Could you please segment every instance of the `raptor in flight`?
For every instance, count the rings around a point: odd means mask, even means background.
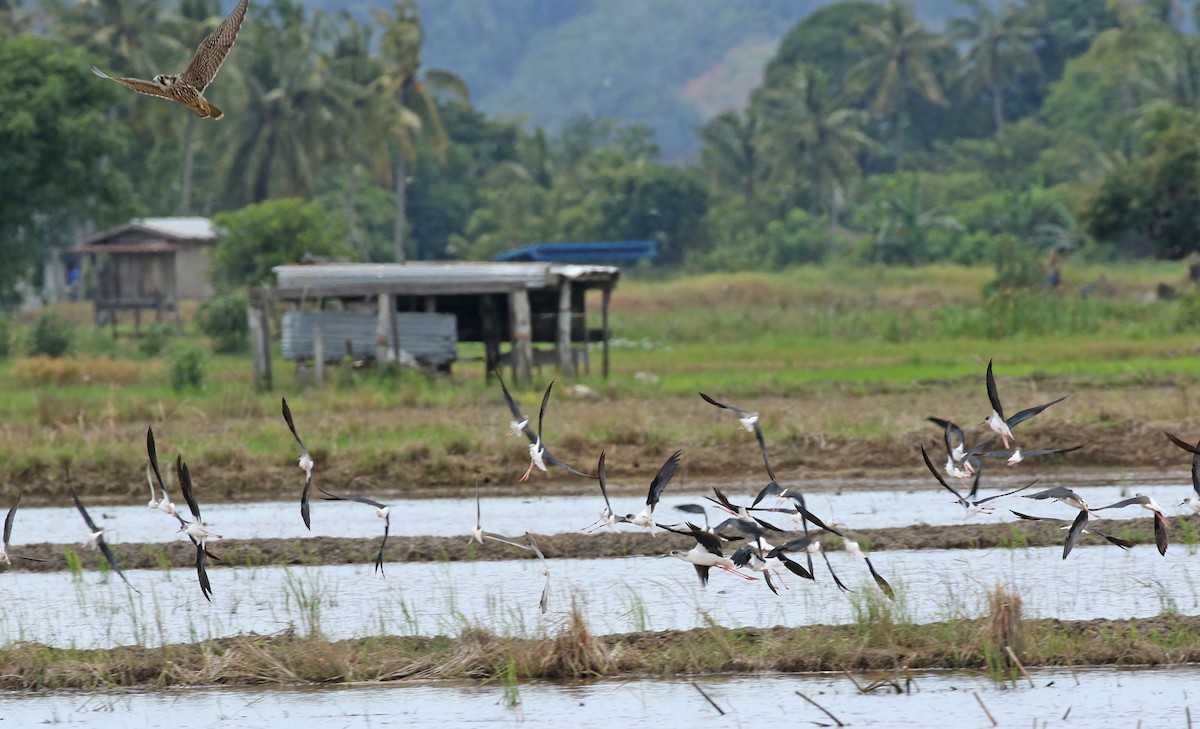
[[[112,78],[93,65],[92,72],[99,77],[115,81],[138,93],[165,98],[185,105],[200,117],[218,120],[224,116],[223,111],[203,97],[203,91],[211,83],[236,39],[248,8],[248,0],[240,0],[235,8],[200,45],[183,74],[173,75],[158,74],[150,81],[133,78]]]

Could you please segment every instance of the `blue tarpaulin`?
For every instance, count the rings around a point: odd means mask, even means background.
[[[515,262],[609,263],[622,262],[631,262],[643,259],[653,260],[657,254],[655,241],[639,240],[629,241],[572,242],[539,243],[504,252],[495,256],[494,261]]]

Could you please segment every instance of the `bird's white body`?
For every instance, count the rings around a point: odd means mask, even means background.
[[[756,426],[759,421],[759,413],[750,413],[740,417],[739,416],[740,428],[750,432],[754,432]]]
[[[510,421],[510,426],[507,435],[510,436],[518,436],[524,432],[529,422],[529,417],[523,417],[525,418]]]
[[[539,437],[539,439],[528,446],[531,461],[529,467],[520,480],[524,481],[528,480],[532,472],[535,467],[544,472],[548,472],[544,461],[545,449]]]
[[[209,538],[223,538],[221,535],[210,532],[202,522],[197,521],[195,522],[186,522],[181,525],[179,532],[186,534],[195,540],[202,547]]]
[[[390,511],[390,507],[384,506],[376,509],[376,517],[383,519],[387,519]]]
[[[1180,505],[1183,506],[1187,506],[1193,513],[1200,514],[1200,499],[1189,496],[1183,500]]]
[[[736,571],[735,566],[730,558],[712,553],[698,544],[689,551],[679,550],[672,550],[669,554],[694,565],[705,567],[717,567],[731,571]]]
[[[81,543],[80,547],[96,550],[99,545],[99,540],[106,530],[100,529],[93,532],[89,532],[85,542]]]
[[[999,413],[994,410],[987,422],[988,426],[1001,437],[1005,449],[1009,448],[1009,439],[1013,437],[1011,429]]]
[[[11,561],[8,555],[7,550],[7,545],[0,544],[0,561],[7,565],[11,565]]]
[[[967,462],[963,460],[961,454],[957,457],[952,453],[947,459],[945,470],[947,476],[962,480],[969,480],[973,475],[973,470]],[[956,447],[956,452],[960,452],[961,448]]]
[[[851,558],[858,558],[862,556],[861,547],[857,542],[848,538],[844,538],[844,549]]]
[[[312,471],[315,465],[313,460],[308,452],[304,451],[300,456],[298,460],[298,466],[306,473],[306,477],[311,478]]]
[[[1011,467],[1016,465],[1023,460],[1023,456],[1020,447],[1014,449],[1012,455],[1007,459],[1006,464]]]

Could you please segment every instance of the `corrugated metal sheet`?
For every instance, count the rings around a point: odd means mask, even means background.
[[[555,285],[558,275],[573,278],[585,275],[601,274],[616,275],[620,269],[610,266],[588,266],[535,263],[414,262],[405,264],[357,264],[351,263],[277,266],[273,268],[279,287],[295,288],[385,283],[433,283],[525,286],[529,288],[539,288]]]
[[[285,313],[282,320],[282,351],[285,359],[311,359],[314,355],[315,323],[321,322],[325,356],[326,361],[338,361],[347,354],[346,341],[350,340],[355,356],[377,356],[377,317],[373,313],[337,311],[305,312],[291,311]],[[456,360],[457,324],[455,314],[419,313],[396,313],[396,325],[400,348],[423,363],[441,364]],[[390,345],[392,337],[390,331],[387,338]]]
[[[208,240],[216,238],[215,230],[210,219],[203,217],[167,217],[165,218],[150,218],[134,219],[133,223],[167,236],[183,239]]]

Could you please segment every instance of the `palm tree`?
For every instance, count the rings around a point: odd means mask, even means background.
[[[355,104],[364,91],[352,83],[331,73],[329,59],[320,53],[315,44],[327,35],[327,17],[318,12],[306,20],[303,7],[292,0],[274,0],[254,25],[242,30],[240,63],[246,98],[242,112],[231,117],[225,131],[229,133],[224,163],[227,195],[231,204],[257,203],[277,195],[309,195],[326,160],[345,155],[345,142],[360,133]]]
[[[1006,0],[997,15],[987,0],[956,0],[970,9],[972,17],[954,17],[949,22],[949,30],[952,36],[969,44],[961,63],[962,74],[972,90],[986,89],[991,97],[996,132],[1003,132],[1005,123],[1004,104],[1005,89],[1019,73],[1039,70],[1039,63],[1035,48],[1039,30],[1022,23],[1026,15],[1020,12],[1011,0]]]
[[[877,150],[878,146],[863,130],[869,115],[865,110],[843,107],[828,93],[829,77],[814,66],[805,64],[796,67],[789,80],[764,91],[755,98],[754,106],[761,119],[761,130],[757,137],[763,158],[769,160],[770,182],[800,185],[808,181],[817,188],[819,200],[828,201],[832,213],[837,198],[846,199],[848,185],[860,172],[859,155]]]
[[[910,114],[909,95],[912,90],[932,103],[942,106],[948,105],[932,66],[933,56],[950,48],[947,38],[930,34],[921,22],[915,18],[910,7],[900,0],[891,0],[882,24],[859,27],[866,57],[851,69],[852,76],[869,84],[875,91],[874,110],[888,116],[893,142],[893,152],[897,169],[902,169],[904,150],[904,129]]]
[[[449,141],[438,112],[434,90],[452,93],[468,104],[469,96],[465,83],[449,71],[427,70],[423,79],[419,78],[423,33],[415,0],[402,0],[393,6],[394,16],[376,10],[376,18],[384,27],[380,45],[383,67],[381,76],[376,80],[373,90],[382,103],[378,111],[388,138],[388,153],[391,160],[391,179],[395,200],[393,243],[397,262],[405,262],[407,166],[416,156],[418,138],[440,161],[444,161]]]
[[[719,189],[736,191],[741,197],[750,219],[754,219],[759,181],[765,176],[766,166],[757,146],[756,137],[759,132],[759,120],[756,114],[740,114],[727,110],[710,121],[701,129],[701,164],[711,175],[715,186]]]

